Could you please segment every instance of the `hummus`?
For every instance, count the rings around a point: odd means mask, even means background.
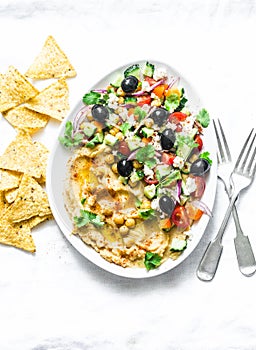
[[[85,147],[78,149],[75,154],[70,160],[68,165],[70,177],[68,178],[65,196],[66,202],[66,207],[73,221],[74,216],[78,216],[81,209],[97,214],[105,224],[101,227],[96,227],[91,223],[80,228],[74,225],[73,233],[77,235],[88,245],[95,249],[102,257],[108,261],[124,267],[144,267],[143,263],[146,253],[150,251],[159,255],[164,260],[170,257],[170,243],[173,237],[181,234],[177,232],[165,233],[159,227],[159,218],[155,218],[148,220],[144,220],[139,217],[136,205],[136,200],[142,200],[144,195],[143,192],[143,185],[139,181],[134,188],[120,181],[120,176],[113,171],[110,165],[106,163],[106,157],[110,154],[111,150],[107,145],[102,144],[92,150]],[[172,255],[172,258],[178,257],[178,253]]]

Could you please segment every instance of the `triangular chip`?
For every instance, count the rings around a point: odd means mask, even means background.
[[[30,135],[24,131],[20,131],[17,135],[15,139],[9,144],[4,153],[0,158],[0,168],[5,169],[21,172],[27,174],[36,178],[45,177],[48,154],[49,153],[45,146],[38,142],[33,142]]]
[[[45,216],[51,214],[51,210],[49,204],[47,195],[43,188],[38,184],[36,180],[29,176],[24,174],[22,178],[16,199],[12,205],[6,210],[5,214],[7,219],[13,223],[21,222],[21,221],[30,219],[34,216]]]
[[[17,188],[13,189],[12,189],[5,191],[5,198],[6,200],[9,204],[14,202],[17,197],[19,189]]]
[[[23,106],[19,106],[17,107],[12,109],[8,111],[3,113],[3,115],[10,124],[16,129],[20,129],[28,131],[29,133],[33,133],[37,131],[42,128],[44,128],[49,120],[49,117],[40,113],[34,111],[27,108]]]
[[[1,217],[3,212],[8,206],[9,206],[9,205],[6,200],[5,197],[4,191],[0,191],[0,207]]]
[[[38,225],[39,224],[45,221],[48,221],[53,219],[53,216],[51,215],[47,215],[43,216],[35,216],[25,221],[22,221],[22,225],[24,226],[24,225],[30,228],[31,229]]]
[[[5,191],[11,189],[16,188],[19,186],[21,174],[17,172],[8,170],[0,169],[0,191]]]
[[[30,78],[35,79],[46,79],[50,78],[71,77],[76,77],[76,72],[73,66],[72,66],[64,52],[62,51],[55,40],[52,36],[48,36],[41,51],[33,63],[29,68],[25,75]]]
[[[69,94],[68,87],[67,83],[66,83],[65,79],[60,79],[60,80],[52,84],[43,90],[34,98],[27,102],[24,106],[32,110],[49,116],[60,121],[64,119],[69,109],[68,94]]]
[[[10,66],[6,74],[0,76],[0,112],[3,112],[20,104],[25,102],[31,98],[38,94],[38,90],[15,68],[12,66]]]
[[[25,225],[19,224],[12,224],[8,222],[5,216],[4,214],[0,220],[0,243],[2,244],[9,245],[34,253],[36,250],[35,244],[33,239],[30,233],[31,232],[29,227]]]

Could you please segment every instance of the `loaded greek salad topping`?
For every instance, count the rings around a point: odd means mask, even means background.
[[[185,90],[180,85],[179,77],[168,76],[166,67],[157,67],[148,61],[144,65],[134,64],[115,77],[106,88],[92,90],[83,96],[84,106],[75,117],[73,122],[67,121],[64,136],[60,138],[60,142],[67,147],[75,147],[80,146],[92,149],[102,143],[111,148],[108,163],[114,173],[118,175],[120,182],[133,188],[140,182],[144,187],[144,198],[137,200],[135,205],[137,209],[141,220],[149,220],[157,216],[159,220],[161,229],[167,232],[174,226],[183,232],[188,231],[193,221],[199,219],[203,213],[211,214],[206,204],[200,201],[205,189],[205,178],[210,169],[212,161],[209,152],[203,147],[203,129],[208,127],[210,120],[208,112],[204,109],[196,111],[190,109]],[[182,242],[173,242],[173,250],[183,251],[186,247],[186,240]],[[152,266],[152,258],[156,259],[158,266],[158,259],[154,256],[150,255],[146,266]],[[88,221],[89,214],[87,213],[86,220],[82,218],[79,222]],[[147,200],[148,206],[142,205]]]

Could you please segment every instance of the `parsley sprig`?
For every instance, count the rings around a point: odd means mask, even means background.
[[[65,126],[65,130],[64,135],[62,138],[60,135],[59,139],[60,143],[64,145],[66,147],[71,147],[78,146],[82,141],[84,137],[83,133],[81,132],[74,133],[73,129],[73,125],[71,121],[68,121]]]
[[[78,228],[88,225],[90,223],[98,227],[102,227],[104,224],[103,220],[102,222],[100,216],[96,214],[86,210],[81,209],[80,211],[80,215],[79,217],[77,216],[74,217],[74,222]]]
[[[154,158],[155,154],[155,150],[153,146],[154,145],[146,145],[146,146],[138,150],[136,154],[136,160],[137,160],[141,163],[146,165],[150,168],[153,168],[156,164],[156,159]]]
[[[151,270],[156,268],[161,265],[161,257],[156,253],[151,252],[147,252],[145,256],[144,263],[145,266],[147,270]]]

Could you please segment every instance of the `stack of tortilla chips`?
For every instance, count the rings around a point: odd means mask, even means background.
[[[65,117],[69,109],[68,97],[69,93],[67,84],[65,79],[76,76],[76,72],[65,55],[51,35],[46,41],[41,51],[24,76],[15,68],[11,65],[5,74],[0,74],[0,111],[5,119],[16,129],[17,134],[0,157],[0,243],[17,247],[30,252],[36,252],[35,244],[30,230],[43,221],[51,219],[52,215],[44,187],[46,179],[46,168],[49,151],[43,144],[32,139],[31,134],[45,127],[50,118],[62,121]],[[58,79],[41,91],[38,91],[28,79],[50,79]]]

